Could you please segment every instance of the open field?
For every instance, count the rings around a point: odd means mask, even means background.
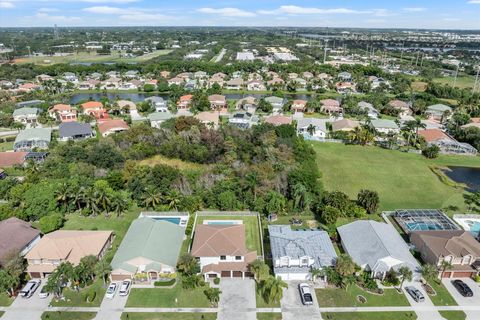
[[[197,171],[202,172],[208,168],[208,165],[204,165],[196,163],[191,162],[183,161],[179,159],[174,159],[170,158],[160,155],[156,155],[156,156],[142,160],[138,164],[143,165],[153,166],[158,164],[167,165],[173,167],[182,171]]]
[[[466,210],[463,198],[463,190],[444,184],[430,168],[430,166],[446,166],[451,165],[480,167],[480,161],[477,157],[461,156],[441,156],[437,159],[429,160],[420,155],[400,152],[373,147],[367,147],[329,143],[321,143],[311,142],[317,154],[317,163],[322,174],[322,182],[328,191],[341,190],[354,199],[361,189],[370,189],[378,192],[380,199],[380,210],[391,210],[401,208],[444,208],[448,206],[457,206],[462,213]]]
[[[391,306],[409,306],[409,303],[403,293],[401,294],[395,289],[385,289],[383,295],[372,294],[363,290],[356,285],[350,285],[347,290],[339,288],[335,288],[319,289],[315,290],[318,302],[320,307],[356,307]],[[362,304],[356,298],[360,295],[366,298],[367,302]]]
[[[158,50],[151,53],[144,55],[136,57],[130,58],[126,58],[120,57],[119,53],[115,53],[108,55],[99,55],[95,52],[80,52],[76,54],[65,56],[39,56],[35,57],[27,58],[16,59],[15,63],[21,64],[26,63],[34,63],[42,65],[65,63],[92,63],[115,62],[140,62],[148,60],[163,55],[169,54],[173,50]],[[47,59],[51,62],[46,62]]]
[[[468,88],[473,88],[474,82],[475,82],[475,78],[474,76],[466,75],[459,75],[456,82],[455,87],[457,87],[461,89]],[[453,77],[448,76],[450,77],[445,77],[437,78],[433,79],[434,82],[446,85],[453,86],[454,81],[454,77],[452,76]]]
[[[182,313],[177,313],[122,313],[121,320],[180,320],[216,320],[216,313]]]
[[[42,314],[42,320],[88,320],[92,319],[96,316],[96,312],[71,312],[51,311],[47,311]]]
[[[414,312],[354,312],[350,313],[322,313],[322,317],[325,319],[334,320],[414,320],[418,318]]]

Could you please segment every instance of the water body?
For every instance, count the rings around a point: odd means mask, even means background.
[[[70,104],[77,104],[82,101],[99,101],[104,98],[106,98],[110,101],[121,100],[129,100],[135,102],[139,102],[144,101],[147,97],[152,96],[159,96],[167,100],[168,100],[169,96],[168,94],[156,93],[158,94],[134,93],[111,93],[109,92],[105,93],[99,92],[97,93],[80,93],[74,94],[70,100]],[[252,96],[258,99],[265,96],[270,96],[267,94],[249,94],[233,93],[229,93],[225,94],[226,100],[238,100],[248,96]],[[312,97],[310,94],[303,94],[299,93],[297,94],[285,95],[289,99],[297,99],[308,100]]]
[[[449,166],[447,169],[442,170],[450,179],[458,183],[462,183],[467,185],[467,190],[471,192],[475,192],[480,191],[480,168],[470,167]]]

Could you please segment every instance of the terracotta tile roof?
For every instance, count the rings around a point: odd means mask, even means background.
[[[0,221],[0,266],[4,261],[4,260],[9,254],[14,252],[17,253],[23,249],[39,235],[40,231],[31,227],[30,223],[26,222],[15,217],[13,217],[5,220]]]
[[[70,105],[64,104],[57,104],[55,105],[48,110],[50,111],[71,111],[73,109]]]
[[[200,224],[195,229],[195,234],[191,252],[193,256],[200,257],[217,257],[223,255],[228,255],[232,256],[239,255],[245,255],[247,252],[245,234],[245,225],[241,224],[229,225],[208,225]]]
[[[10,167],[16,165],[21,165],[25,163],[25,157],[27,156],[28,152],[0,152],[0,167]]]
[[[128,130],[129,128],[128,124],[122,119],[109,119],[111,120],[102,121],[98,123],[98,128],[101,134],[103,134],[113,129],[121,129]]]
[[[185,95],[180,97],[180,101],[187,101],[192,100],[193,96],[194,95]]]
[[[99,108],[103,108],[103,104],[101,102],[95,101],[91,101],[81,104],[82,108],[85,109]]]
[[[340,105],[340,104],[337,100],[331,99],[324,99],[319,101],[322,103],[323,107],[324,106],[339,107]]]
[[[272,115],[274,116],[267,117],[265,120],[266,123],[269,123],[276,126],[286,124],[290,124],[292,123],[292,119],[293,118],[282,115]]]
[[[443,139],[447,139],[451,140],[451,138],[445,133],[442,130],[438,129],[424,129],[426,130],[421,130],[417,133],[424,138],[426,142],[432,142],[437,141]]]
[[[401,109],[408,109],[409,107],[407,103],[403,101],[399,100],[396,99],[389,102],[388,105],[389,105],[394,108]]]

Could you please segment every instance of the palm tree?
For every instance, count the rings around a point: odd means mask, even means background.
[[[176,211],[180,202],[180,197],[179,193],[175,190],[171,190],[166,194],[165,199],[170,210],[175,209]]]
[[[441,274],[440,272],[440,277],[442,277],[446,270],[451,270],[453,268],[452,263],[446,260],[442,260],[442,262],[440,264]]]
[[[317,277],[322,276],[322,277],[325,276],[325,271],[322,269],[316,268],[312,268],[310,271],[312,278],[312,282],[316,282],[317,278]]]
[[[298,183],[294,185],[293,190],[294,208],[300,211],[302,211],[307,207],[309,203],[309,199],[308,194],[306,187],[302,184]]]
[[[95,201],[99,208],[100,208],[104,211],[108,211],[111,201],[111,196],[106,190],[102,188],[95,189],[94,196]]]
[[[428,282],[435,280],[435,279],[438,275],[438,270],[436,266],[431,264],[426,264],[422,266],[421,273],[424,279]]]
[[[259,259],[255,259],[249,266],[250,271],[254,274],[254,278],[257,283],[258,284],[268,277],[270,272],[270,270],[267,264],[263,261]]]
[[[204,290],[204,294],[205,294],[207,298],[211,303],[214,308],[218,306],[218,304],[220,297],[221,292],[220,289],[216,288],[208,288]]]
[[[356,282],[356,277],[352,274],[353,275],[349,275],[342,277],[341,282],[341,284],[345,289],[347,291],[349,286],[355,284]]]
[[[262,286],[263,296],[266,302],[269,303],[279,302],[283,296],[283,289],[288,287],[287,283],[286,283],[279,277],[269,276],[265,281],[264,279]]]
[[[256,171],[252,171],[245,176],[246,180],[245,178],[248,188],[252,191],[254,198],[254,200],[256,200],[257,186],[259,182],[259,179],[258,174]]]
[[[122,193],[115,193],[111,201],[111,207],[112,211],[116,214],[116,218],[117,217],[121,216],[123,212],[124,212],[128,209],[129,205],[128,201],[127,200]]]
[[[106,278],[112,269],[111,268],[110,264],[104,259],[102,259],[95,265],[95,269],[94,269],[96,277],[101,277],[103,281],[103,285],[106,286]]]
[[[151,188],[147,188],[145,191],[146,194],[143,198],[143,204],[147,209],[150,208],[155,209],[155,207],[159,205],[161,201],[161,194],[157,192],[153,189]]]
[[[59,187],[55,193],[56,200],[59,205],[63,206],[65,213],[67,210],[70,198],[70,192],[69,187],[67,183],[61,183]]]
[[[307,127],[306,131],[310,134],[308,135],[313,136],[315,134],[316,130],[315,126],[312,124],[311,124]]]
[[[401,278],[401,282],[400,284],[399,291],[401,291],[403,284],[405,280],[411,281],[412,279],[413,274],[410,268],[406,267],[407,266],[403,266],[398,269],[398,274]]]

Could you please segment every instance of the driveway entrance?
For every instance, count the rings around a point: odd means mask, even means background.
[[[313,286],[311,288],[313,299],[314,304],[309,306],[305,306],[301,301],[298,286],[301,282],[299,281],[287,281],[288,285],[288,289],[284,290],[283,297],[281,301],[282,317],[283,320],[290,320],[313,319],[322,319],[320,313],[318,304]]]
[[[217,317],[218,320],[256,320],[256,312],[255,310],[256,306],[255,283],[253,279],[226,278],[222,278],[220,283],[221,297],[220,296],[219,311]]]

